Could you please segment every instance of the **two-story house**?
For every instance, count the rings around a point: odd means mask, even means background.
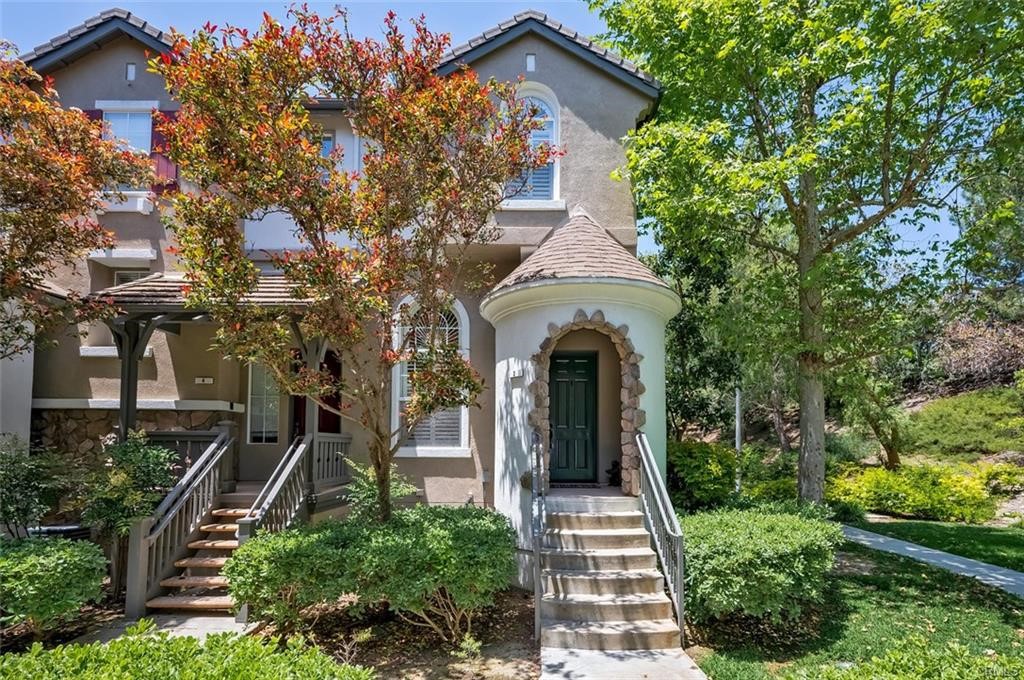
[[[634,433],[644,430],[663,474],[666,432],[664,325],[681,308],[676,294],[636,258],[637,228],[630,186],[612,176],[625,162],[622,138],[651,115],[658,102],[659,85],[636,66],[542,14],[527,11],[452,50],[441,73],[469,64],[482,78],[524,79],[518,93],[535,103],[545,124],[533,134],[564,149],[565,154],[531,176],[529,190],[506,202],[495,216],[501,236],[480,251],[492,265],[497,284],[478,296],[461,296],[449,321],[452,333],[487,384],[478,406],[439,413],[418,427],[399,453],[399,471],[413,479],[426,503],[485,504],[511,517],[525,555],[530,549],[532,444],[536,432],[550,447],[548,475],[552,486],[607,487],[611,476],[626,495],[639,494],[641,458]],[[261,368],[228,361],[209,350],[213,323],[195,312],[187,319],[181,304],[182,282],[161,217],[160,198],[141,189],[100,217],[118,240],[113,250],[92,253],[79,269],[56,282],[61,287],[110,294],[126,313],[151,320],[162,314],[175,321],[159,327],[137,351],[137,425],[148,430],[210,430],[218,421],[236,423],[235,479],[259,489],[272,477],[295,438],[308,431],[326,442],[344,442],[351,460],[365,459],[362,434],[323,411],[310,419],[302,402],[281,393]],[[33,68],[54,78],[62,102],[107,120],[113,135],[147,154],[155,144],[149,112],[176,109],[159,77],[146,71],[146,54],[168,49],[166,34],[123,10],[111,9],[23,56]],[[123,418],[125,365],[108,327],[99,325],[82,338],[69,334],[56,348],[36,351],[31,403],[34,436],[42,443],[87,455]],[[286,216],[276,215],[243,223],[250,257],[296,246]],[[324,127],[324,146],[342,145],[356,170],[361,145],[339,106],[324,101],[310,112]],[[394,418],[400,413],[405,373],[400,367],[393,377]],[[276,295],[269,270],[266,295]]]

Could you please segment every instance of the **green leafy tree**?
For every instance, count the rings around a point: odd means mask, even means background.
[[[481,81],[468,69],[442,77],[436,71],[449,47],[449,36],[431,33],[421,20],[412,22],[413,36],[404,35],[393,12],[386,17],[383,39],[356,39],[349,34],[343,11],[323,17],[299,7],[291,9],[292,29],[267,16],[258,30],[206,27],[188,39],[179,35],[173,52],[151,63],[181,104],[176,120],[162,124],[170,155],[197,190],[176,194],[172,223],[189,280],[188,303],[209,310],[219,323],[217,345],[227,356],[267,366],[283,392],[305,396],[368,432],[368,455],[376,477],[381,521],[391,516],[390,469],[396,452],[416,425],[439,410],[474,405],[484,385],[443,325],[457,291],[479,285],[483,278],[467,251],[496,237],[491,214],[509,194],[522,188],[524,172],[547,163],[554,150],[529,144],[530,133],[538,124],[529,106],[517,100],[513,84]],[[287,304],[271,311],[248,304],[260,277],[256,265],[245,257],[245,237],[237,224],[271,212],[288,214],[301,247],[273,259],[305,306],[300,321]],[[321,156],[321,128],[308,112],[312,95],[345,103],[347,117],[365,144],[359,172],[346,172],[338,149],[328,159]],[[298,340],[319,337],[337,353],[345,369],[340,377],[294,362],[292,348]],[[409,375],[411,393],[398,428],[392,426],[390,389],[392,370],[406,360],[414,366]]]
[[[613,42],[661,80],[665,88],[656,121],[635,132],[628,149],[628,165],[641,213],[655,218],[670,239],[711,238],[736,251],[751,250],[784,258],[793,273],[785,282],[791,306],[797,313],[786,345],[777,348],[796,357],[801,432],[799,488],[802,498],[818,501],[824,496],[825,380],[836,365],[876,353],[888,339],[889,303],[905,280],[916,286],[915,274],[894,275],[887,266],[902,250],[897,230],[918,224],[945,208],[959,180],[959,161],[966,155],[1019,143],[1024,102],[1024,6],[1014,0],[833,0],[591,0],[607,22]],[[881,294],[874,284],[885,281]]]

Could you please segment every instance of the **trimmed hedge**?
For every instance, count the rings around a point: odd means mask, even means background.
[[[316,526],[257,536],[237,550],[224,570],[235,603],[249,603],[252,616],[274,623],[281,630],[290,630],[300,623],[303,610],[314,604],[336,600],[343,594],[357,594],[361,606],[384,601],[404,619],[431,629],[450,642],[459,642],[468,631],[474,615],[494,602],[495,595],[510,584],[516,572],[514,531],[505,517],[490,510],[468,506],[452,507],[420,505],[396,511],[387,524],[365,521],[326,522]]]
[[[719,506],[727,502],[734,492],[737,465],[735,452],[727,446],[691,440],[679,442],[669,442],[667,449],[667,486],[673,504],[677,509],[688,512]]]
[[[32,538],[13,542],[0,541],[0,607],[3,623],[25,622],[37,636],[55,624],[74,617],[85,603],[100,599],[103,579],[106,573],[106,560],[100,547],[92,543],[55,538],[51,539]]]
[[[932,645],[924,638],[914,637],[880,657],[842,669],[831,666],[812,671],[804,671],[787,675],[787,680],[951,680],[1018,680],[1024,677],[1024,659],[1005,656],[974,654],[966,647],[955,642],[942,646]]]
[[[996,503],[988,491],[985,477],[974,468],[924,465],[905,465],[893,470],[870,468],[852,470],[833,479],[827,491],[829,499],[850,503],[868,510],[901,516],[948,521],[983,522],[995,516]]]
[[[775,623],[798,618],[807,605],[821,601],[827,573],[833,565],[835,549],[843,540],[839,526],[831,522],[795,514],[760,510],[722,510],[680,517],[686,543],[686,603],[688,616],[698,624],[740,615],[768,619]]]
[[[0,677],[23,680],[133,680],[137,678],[188,680],[250,680],[263,679],[326,680],[373,680],[375,676],[372,670],[356,666],[340,665],[316,648],[306,646],[302,640],[294,639],[280,647],[272,639],[268,645],[256,638],[223,633],[209,636],[202,642],[192,637],[171,637],[167,634],[142,634],[152,628],[152,623],[146,622],[127,634],[108,643],[72,644],[45,649],[37,643],[26,653],[0,655]]]
[[[313,526],[305,526],[281,532],[260,534],[244,543],[234,553],[221,572],[229,581],[231,594],[236,603],[249,604],[249,614],[256,619],[273,623],[278,632],[289,632],[299,624],[301,612],[309,606],[338,599],[346,592],[344,578],[346,571],[344,544],[340,527],[337,522],[326,522]]]

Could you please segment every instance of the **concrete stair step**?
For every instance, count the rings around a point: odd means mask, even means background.
[[[212,514],[213,516],[223,518],[240,518],[244,517],[248,514],[250,505],[245,507],[228,507],[213,509]]]
[[[228,561],[229,557],[187,557],[174,562],[174,566],[181,568],[191,568],[218,569],[222,568]]]
[[[551,548],[574,549],[618,549],[641,548],[650,547],[650,536],[646,529],[637,529],[549,529],[544,533],[543,540],[545,547]]]
[[[547,517],[547,526],[552,529],[639,529],[644,527],[644,520],[643,513],[639,511],[626,511],[622,512],[548,512]]]
[[[545,592],[555,594],[580,594],[601,595],[652,594],[664,592],[664,578],[658,569],[628,570],[586,571],[547,569],[542,574]]]
[[[680,631],[674,620],[670,619],[641,621],[611,621],[589,622],[553,621],[542,622],[541,633],[541,646],[548,647],[600,650],[646,650],[679,648],[680,642]]]
[[[239,546],[239,542],[235,539],[203,539],[189,542],[186,546],[191,549],[200,550],[236,550]]]
[[[228,533],[235,534],[238,529],[238,524],[234,523],[214,523],[214,524],[201,525],[200,530],[209,533]]]
[[[640,501],[638,497],[615,495],[591,495],[583,494],[561,495],[547,495],[546,502],[547,512],[625,512],[641,510]]]
[[[673,615],[672,603],[663,592],[653,594],[602,595],[580,594],[550,594],[543,596],[541,603],[541,618],[556,621],[576,621],[581,622],[658,620],[671,619]]]
[[[228,581],[226,577],[220,576],[192,576],[180,575],[171,578],[165,579],[160,582],[161,586],[173,588],[220,588],[227,587]]]
[[[154,598],[146,602],[147,607],[157,609],[194,610],[221,611],[233,609],[233,602],[230,596],[222,595],[171,595]]]
[[[592,550],[546,549],[541,552],[542,568],[556,570],[586,572],[596,570],[600,571],[617,570],[649,570],[657,568],[657,556],[649,546],[641,548],[597,549]]]

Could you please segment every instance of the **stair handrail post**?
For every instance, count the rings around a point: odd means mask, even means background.
[[[639,451],[641,480],[641,508],[655,544],[655,548],[669,591],[680,629],[680,640],[682,647],[686,644],[685,621],[685,545],[683,533],[673,507],[664,481],[653,455],[647,437],[641,430],[635,434],[636,447]]]
[[[138,619],[145,615],[148,590],[149,552],[148,537],[151,530],[156,521],[155,517],[149,516],[136,519],[132,524],[129,531],[126,582],[126,599],[125,610],[127,619]]]
[[[533,431],[531,439],[531,488],[532,496],[531,503],[532,517],[531,526],[532,532],[534,596],[535,601],[534,622],[534,638],[539,641],[541,633],[541,608],[544,591],[542,579],[541,556],[541,546],[545,529],[545,517],[546,511],[544,493],[544,464],[543,446],[539,432]]]
[[[238,527],[237,532],[237,541],[239,549],[248,540],[254,536],[257,530],[258,522],[257,517],[248,516],[236,519]],[[249,608],[247,603],[243,603],[238,606],[235,617],[236,622],[243,624],[248,623]]]

